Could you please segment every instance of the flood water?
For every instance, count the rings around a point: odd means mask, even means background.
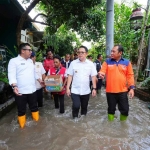
[[[62,115],[58,113],[58,110],[55,110],[53,100],[51,100],[49,95],[45,95],[44,107],[40,109],[40,120],[37,122],[32,121],[31,115],[29,109],[27,112],[27,121],[26,125],[24,129],[20,129],[17,120],[17,110],[15,107],[13,110],[0,120],[0,150],[150,150],[150,111],[147,107],[148,103],[141,101],[136,97],[130,101],[130,113],[127,122],[119,122],[119,111],[116,111],[115,118],[114,122],[107,122],[107,104],[104,89],[103,89],[101,95],[99,95],[95,98],[90,98],[87,116],[79,118],[80,119],[73,120],[71,116],[71,107],[72,103],[70,98],[66,97],[65,100],[65,114]]]

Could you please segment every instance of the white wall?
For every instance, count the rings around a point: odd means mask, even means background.
[[[24,43],[30,43],[30,45],[33,41],[33,35],[29,34],[26,34],[30,31],[26,30],[21,30],[21,42]]]

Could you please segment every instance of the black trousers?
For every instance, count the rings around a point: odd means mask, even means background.
[[[90,81],[90,88],[92,92],[92,81]]]
[[[88,102],[89,100],[90,94],[84,95],[79,95],[71,93],[71,97],[73,102],[72,107],[72,114],[73,118],[76,117],[78,117],[79,110],[80,108],[80,104],[81,106],[81,115],[86,115],[87,113]]]
[[[108,114],[115,114],[116,109],[116,105],[118,104],[118,108],[121,114],[127,116],[128,116],[129,108],[129,106],[127,94],[129,92],[123,92],[119,93],[106,93],[108,106]]]
[[[97,87],[97,90],[101,89],[102,85],[102,79],[98,79],[97,85],[96,89]]]
[[[42,88],[38,90],[36,90],[37,98],[38,107],[42,107],[43,105],[43,88]]]
[[[54,101],[55,107],[56,109],[60,108],[60,113],[64,113],[64,95],[62,95],[54,94]],[[59,105],[60,105],[60,106],[59,107]]]
[[[31,111],[31,112],[35,112],[38,111],[37,102],[37,96],[35,91],[34,93],[30,94],[22,94],[21,96],[17,96],[16,94],[15,99],[17,106],[18,112],[18,116],[22,116],[25,115],[26,111],[26,105],[28,102],[29,107]]]

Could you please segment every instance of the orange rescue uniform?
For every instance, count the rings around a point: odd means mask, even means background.
[[[133,89],[135,87],[134,84],[134,75],[133,71],[132,66],[129,60],[122,58],[117,62],[113,59],[109,58],[103,63],[100,71],[99,71],[100,73],[105,75],[106,73],[106,92],[111,93],[117,93],[124,92],[128,91],[128,88]]]

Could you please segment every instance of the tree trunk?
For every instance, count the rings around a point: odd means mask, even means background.
[[[142,31],[142,37],[140,42],[139,51],[139,55],[138,59],[136,72],[135,75],[135,84],[136,84],[138,76],[138,74],[141,68],[141,64],[142,56],[143,49],[144,39],[145,34],[146,26],[148,19],[148,14],[149,10],[150,0],[148,0],[147,5],[145,17],[143,30]]]
[[[22,15],[20,18],[19,23],[18,21],[17,31],[16,35],[17,33],[17,45],[19,46],[21,42],[21,32],[24,22],[28,16],[29,12],[36,6],[36,3],[37,5],[40,0],[33,0],[32,2]]]

